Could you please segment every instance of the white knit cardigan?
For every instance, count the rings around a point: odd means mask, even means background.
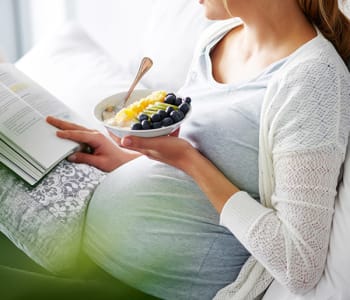
[[[229,229],[252,254],[242,269],[236,281],[219,291],[214,299],[254,299],[260,297],[274,278],[295,293],[303,293],[314,287],[320,278],[324,269],[327,254],[337,186],[344,158],[350,127],[350,75],[345,65],[331,44],[319,33],[317,37],[307,43],[294,52],[271,80],[267,88],[262,107],[260,126],[259,149],[259,185],[261,204],[244,191],[234,194],[225,205],[220,217],[221,224]],[[201,37],[197,51],[201,51],[213,37],[240,23],[237,19],[214,23]]]

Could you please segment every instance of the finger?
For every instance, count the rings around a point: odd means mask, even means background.
[[[47,122],[52,125],[60,129],[65,130],[81,130],[90,131],[90,130],[82,126],[78,125],[74,123],[69,122],[65,120],[56,118],[51,116],[48,116],[46,119]]]
[[[104,136],[100,133],[95,131],[75,130],[65,130],[61,131],[57,131],[57,136],[61,138],[67,139],[80,143],[84,143],[89,145],[93,148],[95,148],[99,146],[103,143]]]
[[[96,156],[89,154],[81,152],[77,152],[67,157],[67,160],[71,161],[69,162],[79,163],[83,163],[88,164],[94,166],[98,166],[99,160],[100,159]]]

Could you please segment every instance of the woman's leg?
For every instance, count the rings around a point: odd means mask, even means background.
[[[30,186],[25,183],[12,172],[0,164],[0,231],[20,249],[36,262],[52,272],[61,273],[71,270],[79,252],[84,221],[87,205],[96,187],[104,177],[104,173],[94,168],[83,165],[73,164],[62,160],[38,185]]]
[[[16,268],[26,270],[31,272],[35,272],[45,274],[49,274],[49,272],[47,271],[32,260],[22,251],[15,246],[6,236],[0,233],[0,266],[6,266],[12,268]]]
[[[0,281],[1,299],[6,300],[12,299],[21,300],[45,300],[49,299],[56,300],[73,300],[82,299],[86,300],[123,299],[153,299],[155,298],[144,294],[116,280],[104,272],[85,256],[81,258],[81,273],[79,278],[77,273],[75,278],[65,278],[52,275],[34,262],[15,246],[2,234],[0,234]]]
[[[89,299],[150,299],[152,298],[120,282],[106,273],[93,263],[87,256],[78,254],[81,235],[80,228],[83,224],[87,203],[102,174],[96,170],[90,170],[87,166],[71,164],[63,160],[41,183],[34,187],[27,186],[11,172],[0,164],[0,230],[6,234],[0,233],[0,298],[5,300],[12,299]],[[41,257],[49,258],[53,265],[59,266],[49,252],[57,253],[56,249],[63,253],[67,252],[66,244],[69,248],[71,240],[76,244],[77,252],[72,259],[72,263],[75,267],[63,277],[56,276],[37,264],[46,260]],[[76,239],[68,239],[66,243],[61,242],[69,235],[74,236]],[[28,256],[23,252],[35,257],[37,263]],[[10,236],[17,246],[6,237]],[[79,262],[77,267],[74,263],[77,258]],[[54,230],[63,226],[60,230]]]

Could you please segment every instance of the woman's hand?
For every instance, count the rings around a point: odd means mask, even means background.
[[[107,172],[111,171],[123,164],[141,155],[140,154],[120,147],[120,139],[117,137],[111,134],[113,141],[100,132],[95,130],[91,130],[81,126],[59,119],[52,117],[47,117],[47,122],[61,130],[57,131],[57,137],[71,140],[88,146],[81,149],[68,157],[69,161],[77,163],[86,163]],[[91,151],[86,151],[87,147]]]
[[[192,155],[196,155],[198,152],[190,143],[183,139],[177,137],[179,131],[175,131],[171,136],[164,136],[152,138],[144,138],[133,136],[129,136],[122,138],[121,142],[121,146],[126,148],[130,150],[136,151],[140,153],[145,155],[150,158],[173,166],[182,170],[186,171],[187,163]]]

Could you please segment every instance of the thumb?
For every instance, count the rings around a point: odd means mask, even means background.
[[[121,141],[120,140],[122,146],[129,148],[137,148],[141,146],[142,146],[142,142],[139,141],[139,138],[132,136],[126,136],[122,138]]]
[[[159,143],[161,138],[145,138],[133,136],[124,136],[121,141],[121,145],[126,148],[127,148],[141,152],[144,150],[150,149],[157,148],[157,144]]]

